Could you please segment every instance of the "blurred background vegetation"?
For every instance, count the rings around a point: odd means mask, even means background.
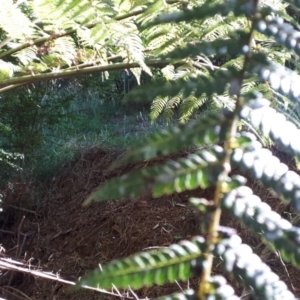
[[[63,163],[73,158],[78,150],[101,144],[104,147],[116,147],[125,149],[146,135],[166,125],[162,118],[151,124],[149,115],[150,105],[142,103],[122,102],[123,97],[137,84],[134,76],[130,76],[124,71],[110,72],[108,79],[102,74],[69,79],[61,79],[45,82],[41,82],[23,86],[12,91],[1,94],[0,108],[1,112],[0,119],[0,147],[7,155],[7,160],[0,161],[2,172],[0,173],[2,185],[13,175],[35,178],[46,179],[52,176]],[[143,74],[142,84],[150,81],[150,77]]]

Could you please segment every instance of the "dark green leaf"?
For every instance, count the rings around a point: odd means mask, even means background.
[[[222,169],[221,165],[218,161],[218,157],[223,156],[222,147],[215,146],[210,149],[202,149],[196,154],[191,154],[186,158],[182,158],[177,161],[171,160],[163,164],[152,167],[140,169],[113,179],[106,182],[85,201],[84,205],[88,204],[92,201],[97,201],[130,197],[135,197],[152,189],[155,197],[161,196],[164,194],[169,194],[199,187],[206,188],[211,184],[215,184]]]
[[[225,138],[221,133],[221,129],[223,126],[225,131],[229,124],[227,119],[220,114],[217,114],[213,112],[201,117],[198,121],[194,121],[187,124],[176,127],[173,127],[168,130],[165,129],[152,135],[144,141],[138,146],[113,164],[113,166],[117,166],[128,163],[136,162],[142,160],[148,160],[160,155],[167,155],[181,150],[194,145],[202,146],[206,144],[208,139],[210,143],[216,143],[223,140]]]
[[[104,266],[102,270],[96,270],[82,278],[77,285],[78,286],[88,285],[94,287],[100,287],[106,289],[110,289],[113,285],[119,288],[126,288],[129,286],[136,289],[154,284],[163,284],[167,282],[174,282],[177,280],[187,280],[191,275],[191,263],[194,259],[203,260],[202,255],[202,251],[205,246],[205,242],[203,238],[199,237],[191,242],[187,241],[184,241],[180,244],[175,244],[167,248],[142,253],[120,260],[116,260]]]

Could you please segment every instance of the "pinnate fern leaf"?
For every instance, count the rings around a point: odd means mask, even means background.
[[[285,20],[279,17],[275,17],[274,19],[268,20],[260,20],[256,25],[256,29],[260,32],[268,36],[271,36],[275,38],[276,42],[283,45],[287,48],[293,50],[296,54],[300,55],[300,36],[299,31],[294,30],[293,26],[283,21]]]
[[[271,138],[274,143],[284,149],[292,155],[300,158],[300,129],[298,129],[294,123],[287,121],[285,116],[274,109],[268,106],[269,102],[265,100],[263,106],[255,109],[251,109],[252,102],[250,102],[248,106],[246,105],[241,112],[241,117],[249,121],[255,128],[259,128],[263,135]]]
[[[213,252],[217,259],[220,260],[225,271],[229,273],[238,281],[242,280],[245,286],[251,288],[253,294],[257,299],[276,300],[284,299],[291,300],[296,300],[295,296],[289,291],[287,285],[279,279],[279,276],[272,272],[270,267],[265,264],[256,254],[253,254],[252,249],[247,245],[242,243],[241,238],[236,235],[232,235],[231,237],[222,241],[216,245]]]
[[[201,237],[197,237],[190,241],[183,241],[179,244],[174,244],[169,247],[140,253],[136,255],[127,258],[114,261],[104,266],[102,270],[96,270],[85,276],[79,281],[78,286],[87,285],[94,287],[100,287],[106,289],[110,289],[113,285],[118,288],[128,288],[129,286],[135,289],[141,288],[143,286],[150,286],[154,284],[163,284],[167,282],[174,282],[177,280],[187,280],[192,274],[192,261],[196,260],[204,260],[203,252],[205,247],[205,239]]]
[[[122,164],[131,163],[143,160],[148,160],[156,157],[160,155],[168,155],[182,150],[194,145],[197,146],[202,146],[219,142],[224,140],[226,131],[229,125],[228,119],[220,113],[211,112],[202,116],[196,121],[192,121],[186,124],[172,127],[157,132],[151,135],[139,145],[134,148],[127,154],[112,165],[117,166]]]
[[[260,82],[268,81],[271,87],[276,91],[284,95],[297,102],[299,101],[300,92],[300,88],[299,84],[300,76],[296,72],[286,69],[285,67],[276,65],[275,63],[268,60],[265,55],[261,54],[252,55],[253,62],[252,66],[248,68],[250,73],[254,74],[258,74]]]
[[[200,54],[209,56],[214,55],[229,55],[233,56],[245,53],[246,48],[243,46],[247,44],[247,36],[242,30],[239,34],[239,42],[235,39],[230,39],[224,40],[224,38],[211,41],[197,42],[191,43],[186,46],[179,49],[176,49],[167,54],[162,56],[162,58],[171,59],[182,59],[188,57],[195,57]]]
[[[300,209],[300,176],[293,171],[289,170],[288,166],[280,162],[278,158],[272,155],[272,152],[267,149],[261,147],[261,145],[257,142],[257,147],[250,149],[245,149],[245,151],[239,148],[235,149],[232,156],[232,164],[236,166],[243,171],[249,172],[256,180],[260,180],[266,187],[271,188],[286,201],[290,201],[290,203],[299,213]]]
[[[25,42],[28,37],[33,38],[38,37],[39,33],[37,29],[34,24],[30,20],[22,11],[18,3],[14,1],[10,0],[2,1],[1,0],[0,19],[0,27],[7,35],[9,37],[13,38],[22,42]]]
[[[128,197],[136,197],[152,188],[154,197],[158,197],[167,194],[171,194],[175,192],[180,192],[194,189],[198,187],[206,188],[210,185],[216,183],[218,175],[222,168],[219,160],[223,155],[223,150],[220,146],[215,146],[210,149],[204,149],[190,155],[186,158],[182,158],[176,161],[170,160],[164,164],[138,170],[106,182],[97,190],[91,194],[84,204],[86,205],[94,200],[98,201],[102,200],[113,199]]]
[[[129,100],[133,98],[136,101],[151,101],[157,97],[169,97],[171,98],[176,96],[181,92],[184,98],[194,94],[195,97],[199,97],[205,94],[205,95],[209,96],[213,94],[223,94],[227,87],[228,83],[230,83],[233,77],[238,77],[239,73],[235,70],[219,70],[217,71],[213,71],[209,74],[202,73],[196,76],[192,77],[188,79],[184,78],[179,79],[175,81],[171,81],[165,84],[165,82],[159,81],[151,84],[151,89],[148,90],[146,95],[144,91],[144,87],[140,87],[129,93],[125,99]]]
[[[230,13],[232,13],[236,16],[242,15],[246,13],[247,14],[253,14],[255,10],[255,5],[254,1],[250,1],[226,0],[221,4],[217,3],[217,4],[206,3],[198,6],[190,10],[182,11],[169,14],[161,15],[148,25],[148,26],[160,24],[174,22],[179,22],[186,21],[186,22],[195,20],[204,19],[218,15],[226,16]]]
[[[280,251],[283,258],[288,262],[292,262],[294,266],[300,268],[300,228],[295,227],[289,222],[281,217],[279,214],[272,210],[270,206],[262,201],[256,194],[255,196],[250,188],[245,186],[241,186],[226,194],[222,200],[222,208],[237,218],[255,233],[261,233],[263,238],[264,239],[272,243],[276,246],[276,249]]]

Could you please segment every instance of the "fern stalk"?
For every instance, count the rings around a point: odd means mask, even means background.
[[[30,75],[18,77],[14,77],[6,80],[2,80],[0,86],[0,94],[5,91],[15,88],[17,86],[34,82],[46,80],[51,80],[60,78],[65,77],[63,78],[74,77],[83,75],[109,71],[122,70],[126,69],[137,68],[141,66],[137,63],[118,63],[114,64],[111,64],[99,66],[95,66],[77,70],[71,69],[65,69],[59,70],[55,72],[49,73],[43,73],[35,75]],[[170,64],[170,60],[150,60],[146,61],[147,66],[156,67],[163,67]],[[184,61],[176,63],[178,64],[182,63],[182,64],[186,63]]]
[[[77,32],[78,28],[72,28],[74,29],[67,30],[57,33],[53,34],[33,40],[32,40],[12,49],[6,51],[1,54],[0,55],[0,59],[4,58],[5,57],[10,56],[15,53],[26,48],[31,47],[31,46],[40,44],[60,38],[65,36],[69,36]],[[127,14],[122,15],[118,16],[115,17],[115,20],[120,21],[140,14],[144,12],[146,10],[144,9],[139,9],[141,10],[136,10]],[[100,23],[94,23],[86,25],[85,24],[85,28],[90,29],[94,28],[95,27]]]
[[[227,179],[231,170],[231,166],[230,159],[236,143],[235,139],[238,127],[239,115],[240,110],[243,105],[243,101],[241,93],[241,89],[244,78],[245,78],[246,68],[250,58],[252,39],[256,24],[255,13],[251,24],[249,19],[249,23],[250,29],[248,41],[248,51],[245,53],[243,65],[238,83],[234,82],[231,82],[232,94],[236,94],[236,103],[231,122],[230,129],[227,136],[224,147],[224,151],[225,155],[222,164],[222,171],[219,176],[213,200],[215,209],[212,213],[211,221],[208,229],[207,248],[205,255],[207,257],[201,277],[198,293],[199,299],[206,299],[206,295],[210,293],[210,279],[212,275],[213,257],[212,251],[216,242],[218,242],[218,232],[220,224],[222,210],[221,205],[221,199],[227,191]],[[254,12],[257,12],[259,0],[254,0],[255,8]]]

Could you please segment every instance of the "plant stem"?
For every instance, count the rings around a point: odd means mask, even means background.
[[[0,88],[0,95],[4,91],[6,91],[20,85],[46,80],[51,80],[61,78],[66,78],[79,76],[109,71],[128,69],[141,67],[138,63],[117,63],[115,64],[111,64],[99,66],[88,67],[83,69],[75,70],[59,70],[55,72],[49,73],[44,73],[35,75],[31,75],[16,77],[9,79],[1,81]],[[164,67],[172,62],[169,60],[146,60],[145,63],[150,67]],[[185,64],[187,62],[183,61],[181,62],[177,62],[176,65]]]
[[[226,182],[231,170],[230,158],[233,150],[235,147],[235,139],[237,131],[237,126],[239,118],[239,111],[243,104],[243,99],[241,93],[242,84],[246,74],[246,68],[250,59],[250,53],[252,39],[255,26],[255,14],[254,14],[249,34],[248,45],[248,50],[245,56],[243,65],[239,79],[239,88],[236,94],[236,103],[231,122],[230,130],[229,130],[224,147],[225,156],[222,163],[223,170],[220,174],[218,180],[213,201],[214,203],[215,209],[212,214],[212,220],[209,227],[207,241],[206,259],[198,291],[198,295],[201,300],[206,299],[206,294],[210,292],[210,288],[209,281],[211,276],[213,264],[213,258],[212,251],[219,238],[218,233],[221,217],[222,210],[220,204],[222,198],[226,190],[227,185]],[[259,0],[255,0],[255,13],[257,10]]]

